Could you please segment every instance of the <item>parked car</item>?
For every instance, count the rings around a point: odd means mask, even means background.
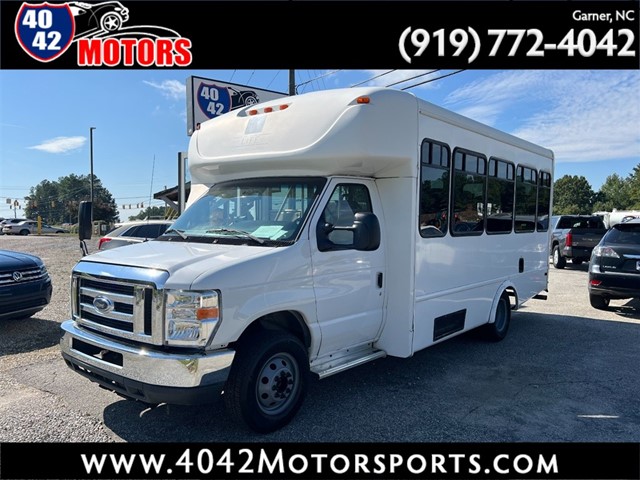
[[[39,232],[38,227],[38,222],[34,220],[28,220],[17,223],[11,224],[5,224],[2,228],[3,234],[12,234],[23,235],[36,234]],[[53,227],[43,223],[41,223],[40,233],[68,233],[68,230],[56,227]]]
[[[552,217],[551,224],[550,249],[552,257],[553,266],[558,269],[566,267],[566,260],[570,259],[573,264],[578,265],[589,260],[593,249],[607,232],[603,219],[597,215],[561,215]]]
[[[4,226],[10,224],[16,224],[27,220],[29,219],[23,218],[12,218],[14,219],[8,218],[10,219],[2,219],[0,222],[0,235],[2,235],[4,231],[2,231]]]
[[[588,287],[590,303],[596,309],[607,309],[611,299],[640,298],[640,219],[635,218],[627,221],[618,223],[609,230],[592,252],[590,263]]]
[[[98,250],[104,250],[146,241],[157,238],[164,233],[173,222],[170,220],[142,220],[116,224],[115,228],[99,239],[98,246]]]
[[[50,303],[52,292],[52,282],[43,261],[39,257],[29,254],[6,250],[0,250],[0,319],[17,318],[27,318],[44,309]]]

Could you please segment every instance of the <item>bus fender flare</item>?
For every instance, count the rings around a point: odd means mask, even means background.
[[[517,291],[514,284],[509,280],[503,282],[497,290],[495,296],[494,296],[490,313],[487,323],[494,323],[497,307],[502,294],[506,292],[510,299],[511,310],[516,310],[518,303],[518,298]]]

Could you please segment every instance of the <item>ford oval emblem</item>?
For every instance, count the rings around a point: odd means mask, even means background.
[[[102,313],[107,313],[112,311],[114,307],[114,304],[112,300],[106,297],[102,296],[97,296],[93,301],[93,305],[96,309]]]

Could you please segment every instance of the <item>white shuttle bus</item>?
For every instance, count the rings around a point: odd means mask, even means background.
[[[123,397],[149,403],[193,404],[212,401],[222,393],[229,412],[257,432],[273,431],[290,422],[302,404],[309,375],[325,377],[385,356],[402,357],[479,327],[490,340],[502,340],[507,333],[512,312],[531,298],[545,298],[548,285],[549,245],[548,220],[551,206],[554,159],[552,151],[421,100],[410,93],[384,88],[349,88],[309,93],[242,108],[203,123],[190,139],[188,155],[192,186],[185,211],[165,234],[156,240],[83,256],[71,273],[72,318],[62,324],[61,353],[71,369]]]

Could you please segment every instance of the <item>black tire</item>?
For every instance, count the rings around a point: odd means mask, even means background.
[[[241,341],[237,348],[236,355],[224,389],[224,399],[226,407],[233,418],[243,421],[253,430],[260,433],[267,433],[281,428],[290,422],[300,408],[306,394],[309,371],[309,363],[306,349],[299,339],[285,331],[260,329]]]
[[[482,331],[483,335],[486,340],[495,342],[503,340],[506,336],[509,330],[511,314],[511,308],[509,296],[505,290],[502,294],[498,302],[493,322],[487,324],[482,327]]]
[[[607,310],[609,306],[610,300],[608,297],[597,295],[590,294],[589,297],[590,302],[591,306],[597,309],[602,310]]]
[[[25,236],[30,234],[30,231],[28,229],[24,229],[19,232],[20,235]]]
[[[552,257],[553,266],[557,269],[563,269],[566,265],[566,258],[562,256],[558,245],[553,246]]]

